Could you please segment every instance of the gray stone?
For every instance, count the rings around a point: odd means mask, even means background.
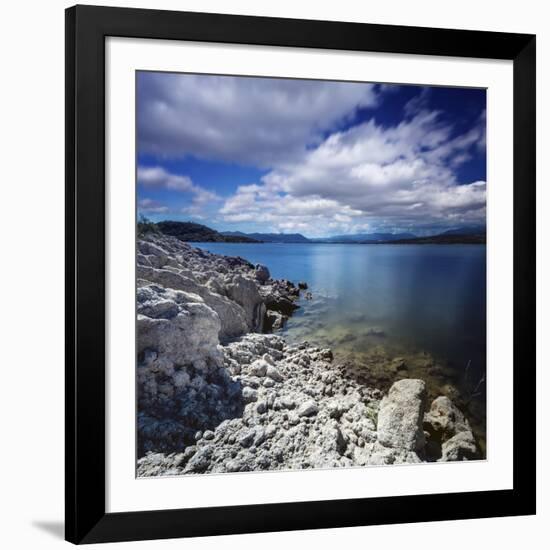
[[[258,281],[262,284],[266,283],[269,279],[270,278],[270,274],[269,270],[266,266],[259,264],[257,264],[255,270],[255,276]]]
[[[260,377],[265,377],[269,364],[263,359],[258,359],[250,365],[249,371],[250,375]]]
[[[265,326],[267,330],[277,331],[283,328],[286,321],[287,317],[280,312],[271,310],[266,310]]]
[[[441,442],[449,439],[459,432],[467,431],[471,431],[470,425],[462,413],[448,397],[444,396],[439,396],[433,401],[429,410],[425,415],[424,420],[424,426],[430,433],[437,434]]]
[[[275,366],[269,365],[266,370],[266,376],[270,378],[276,382],[281,382],[283,381],[283,377],[280,372]]]
[[[242,396],[245,403],[248,403],[253,402],[257,400],[257,390],[253,390],[255,389],[249,387],[245,387],[242,392]]]
[[[471,431],[461,431],[443,443],[441,450],[442,450],[441,462],[452,461],[471,460],[477,458],[477,448],[474,437]]]
[[[268,319],[279,320],[279,328],[296,305],[299,289],[287,281],[257,280],[256,268],[243,259],[213,255],[176,239],[160,235],[138,240],[138,351],[138,476],[149,476],[311,468],[327,468],[381,464],[415,463],[426,458],[418,428],[423,416],[423,382],[405,379],[393,386],[381,405],[382,392],[346,375],[343,366],[333,362],[332,351],[301,342],[290,346],[279,335],[269,334]],[[463,460],[477,457],[474,438],[463,414],[449,401],[435,400],[423,422],[437,453],[430,460]],[[404,371],[398,360],[394,361],[396,371]],[[388,357],[381,354],[380,361],[387,366]],[[279,310],[266,312],[266,304]]]
[[[297,411],[298,416],[312,416],[317,414],[319,410],[317,403],[313,400],[308,400],[300,405]]]
[[[239,444],[243,447],[250,447],[252,444],[256,435],[255,431],[252,429],[246,431],[239,436],[237,440]]]
[[[425,446],[425,439],[422,424],[424,414],[426,391],[424,381],[416,379],[404,379],[393,384],[387,396],[383,398],[379,409],[377,423],[378,439],[382,445],[389,447],[397,447],[412,451],[419,451]]]

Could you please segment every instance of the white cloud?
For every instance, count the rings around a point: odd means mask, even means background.
[[[152,199],[145,198],[138,201],[138,208],[140,212],[145,213],[154,213],[158,214],[165,213],[169,212],[169,207],[159,202]]]
[[[356,83],[178,74],[140,73],[138,77],[138,136],[140,153],[157,156],[160,165],[165,158],[193,156],[201,159],[265,168],[269,170],[261,180],[251,185],[242,185],[217,208],[218,195],[194,183],[188,176],[169,173],[160,166],[138,169],[138,181],[143,189],[161,188],[190,195],[191,201],[177,213],[198,217],[207,213],[224,223],[280,231],[302,231],[310,235],[383,229],[407,229],[463,223],[483,223],[485,219],[486,184],[482,180],[459,186],[456,175],[459,168],[485,149],[485,111],[473,126],[458,136],[452,124],[443,122],[441,111],[430,110],[430,90],[425,88],[404,106],[402,122],[390,127],[375,122],[375,118],[345,129],[360,108],[376,108],[386,94],[397,91],[398,87]]]
[[[171,174],[161,167],[138,167],[137,174],[137,178],[138,184],[148,188],[162,188],[175,191],[190,192],[194,187],[190,178],[186,176]]]
[[[146,167],[140,166],[137,170],[137,183],[144,188],[149,189],[163,189],[191,194],[194,205],[204,205],[213,201],[222,200],[217,194],[193,183],[191,179],[187,176],[174,174],[167,171],[163,168],[158,166],[152,167]]]
[[[454,170],[469,158],[468,150],[484,138],[485,118],[464,134],[452,137],[452,128],[440,122],[438,113],[421,109],[412,117],[393,127],[386,128],[371,121],[331,135],[316,147],[306,152],[297,160],[278,165],[257,184],[239,187],[236,193],[226,201],[220,211],[226,221],[236,223],[245,221],[270,224],[273,229],[282,231],[299,227],[313,235],[362,230],[366,227],[418,227],[425,224],[446,226],[451,223],[483,223],[485,218],[486,184],[482,180],[459,186]]]
[[[140,73],[138,77],[138,133],[140,152],[165,156],[179,156],[192,155],[205,159],[213,159],[270,168],[278,163],[299,158],[309,145],[319,144],[324,134],[339,122],[348,118],[360,107],[372,107],[377,105],[379,94],[373,84],[283,79],[175,74]]]

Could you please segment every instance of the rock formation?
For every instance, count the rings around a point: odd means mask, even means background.
[[[427,412],[424,381],[406,378],[395,383],[387,395],[346,375],[344,367],[333,360],[332,351],[303,343],[289,346],[281,336],[266,333],[280,328],[296,308],[300,289],[288,281],[272,280],[266,267],[253,265],[246,260],[207,253],[171,237],[149,235],[139,240],[137,273],[138,387],[138,476],[145,476],[387,464],[433,460],[458,460],[476,458],[476,444],[466,418],[446,396],[435,399]]]

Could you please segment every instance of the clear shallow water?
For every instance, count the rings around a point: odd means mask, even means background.
[[[415,376],[425,378],[431,395],[444,393],[457,400],[467,409],[483,447],[485,438],[485,386],[483,381],[486,365],[486,247],[482,245],[383,245],[196,243],[197,247],[216,253],[232,256],[240,256],[252,262],[267,265],[273,278],[284,278],[295,282],[306,281],[312,294],[312,300],[300,299],[301,309],[292,317],[284,331],[288,340],[306,340],[324,346],[330,346],[340,359],[347,359],[371,371],[381,381],[389,385],[396,377]],[[392,370],[392,362],[397,356],[405,358],[408,368],[406,372]]]

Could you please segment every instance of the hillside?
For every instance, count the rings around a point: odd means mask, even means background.
[[[243,235],[239,236],[227,235],[221,233],[206,226],[199,224],[190,222],[168,221],[162,221],[154,224],[163,234],[176,237],[182,241],[191,242],[246,242],[250,243],[259,242],[258,240]]]
[[[392,241],[387,244],[486,244],[486,233],[478,234],[444,233],[437,235]]]
[[[449,235],[453,236],[460,235],[486,235],[486,226],[477,225],[475,226],[469,226],[453,229],[448,230],[442,233],[442,235]]]
[[[360,233],[356,234],[338,235],[325,238],[311,239],[315,242],[338,243],[385,243],[400,240],[416,238],[416,235],[409,233],[399,233],[395,234],[391,233]]]
[[[234,232],[224,232],[221,234],[228,237],[247,238],[257,241],[275,243],[307,243],[311,241],[301,234],[297,233],[293,234],[275,233],[244,233],[238,231]]]
[[[157,229],[163,234],[176,237],[182,241],[191,242],[275,243],[318,243],[341,244],[486,244],[485,227],[476,226],[453,229],[435,235],[419,237],[411,233],[363,233],[347,235],[338,235],[330,237],[309,239],[298,233],[293,234],[273,233],[244,233],[239,231],[229,232],[219,232],[204,225],[192,222],[162,221],[154,224],[150,221],[150,226]]]

